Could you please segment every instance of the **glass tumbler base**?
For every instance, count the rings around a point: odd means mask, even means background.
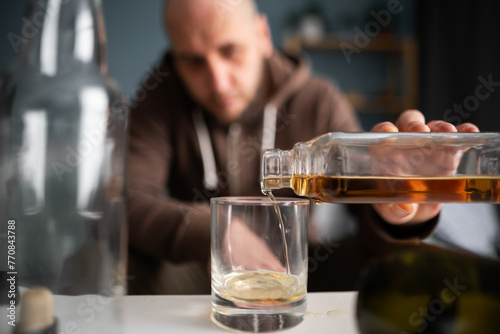
[[[227,330],[232,330],[257,333],[278,331],[294,327],[298,325],[304,320],[307,307],[306,296],[289,304],[281,305],[275,308],[265,307],[267,308],[251,308],[239,306],[233,302],[213,293],[212,296],[212,321],[221,327]]]

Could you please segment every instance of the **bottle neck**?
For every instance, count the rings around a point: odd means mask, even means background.
[[[293,155],[292,151],[285,151],[277,149],[266,149],[262,151],[261,172],[261,188],[263,192],[274,189],[287,188],[292,188],[291,180],[292,181],[294,167],[293,162]]]
[[[30,6],[30,13],[24,22],[22,31],[27,43],[21,58],[31,66],[39,70],[41,74],[51,77],[71,70],[77,67],[95,67],[104,75],[107,71],[105,53],[105,29],[99,0],[33,0]]]

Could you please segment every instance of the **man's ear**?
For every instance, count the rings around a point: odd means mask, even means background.
[[[257,17],[257,25],[259,42],[261,46],[262,51],[265,58],[270,58],[274,51],[273,43],[270,28],[268,23],[267,16],[260,13]]]

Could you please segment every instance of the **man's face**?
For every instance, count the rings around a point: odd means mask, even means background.
[[[171,41],[176,67],[182,79],[193,98],[223,123],[229,123],[238,119],[256,96],[262,77],[264,59],[271,56],[272,46],[266,19],[254,13],[250,13],[251,7],[239,3],[241,8],[235,7],[230,10],[215,6],[213,1],[197,1],[187,0],[191,6],[184,5],[184,10],[179,9],[177,13],[167,13],[167,25]]]

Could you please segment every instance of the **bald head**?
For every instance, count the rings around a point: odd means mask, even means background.
[[[258,14],[253,0],[167,0],[165,19],[175,65],[181,78],[194,99],[223,122],[229,123],[237,119],[250,104],[256,96],[262,77],[264,59],[269,58],[273,50],[269,28],[265,17]]]
[[[207,25],[207,23],[214,24],[220,23],[230,16],[248,20],[253,19],[257,14],[257,9],[254,0],[167,0],[165,14],[165,20],[167,31],[168,32],[179,24],[183,25],[190,24],[203,24]]]

